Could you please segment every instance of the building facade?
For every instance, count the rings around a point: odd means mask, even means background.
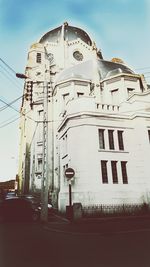
[[[42,36],[38,42],[32,45],[29,51],[25,73],[27,77],[24,87],[24,96],[22,101],[20,129],[21,135],[20,149],[19,178],[20,190],[26,192],[40,192],[42,178],[46,173],[47,184],[51,201],[59,210],[64,211],[69,202],[68,185],[70,181],[72,188],[72,202],[84,205],[105,204],[132,204],[150,202],[150,170],[149,166],[150,150],[150,88],[142,75],[136,73],[127,66],[122,60],[115,58],[109,61],[104,59],[101,52],[87,33],[84,30],[65,24],[48,32]],[[69,167],[74,168],[75,176],[69,181],[65,178],[65,170]]]

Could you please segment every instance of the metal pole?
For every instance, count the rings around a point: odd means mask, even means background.
[[[72,204],[72,197],[71,184],[71,180],[69,183],[69,205],[71,208]]]
[[[47,113],[48,105],[47,93],[48,89],[47,82],[44,82],[44,92],[43,111],[43,168],[42,172],[41,191],[41,221],[46,222],[48,219],[48,194],[49,189],[48,170],[48,131],[48,111]]]

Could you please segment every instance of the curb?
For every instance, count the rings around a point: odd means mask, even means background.
[[[107,218],[89,219],[83,219],[79,221],[73,222],[71,222],[68,220],[59,216],[54,217],[58,220],[56,221],[50,221],[48,222],[43,225],[44,229],[54,232],[59,233],[63,233],[75,235],[108,235],[126,233],[130,233],[144,231],[150,231],[150,222],[147,220],[150,220],[150,216],[138,216],[130,217],[132,216],[124,217],[115,217]],[[145,222],[142,220],[145,219]]]
[[[45,225],[42,227],[46,230],[50,231],[54,233],[58,233],[74,235],[87,235],[98,236],[96,235],[103,236],[109,236],[113,235],[128,234],[142,232],[150,232],[150,228],[135,229],[131,230],[127,230],[127,229],[115,231],[113,230],[109,231],[105,230],[106,231],[89,232],[84,232],[70,229],[66,229],[54,228],[49,225]]]

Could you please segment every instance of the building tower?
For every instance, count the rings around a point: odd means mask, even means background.
[[[32,45],[29,51],[25,75],[27,76],[24,88],[24,96],[21,109],[22,116],[20,125],[21,136],[19,177],[22,191],[36,193],[41,192],[41,182],[43,173],[44,155],[46,159],[49,198],[53,205],[63,212],[68,202],[68,182],[64,174],[66,168],[71,167],[75,170],[75,176],[72,180],[72,193],[73,203],[80,202],[83,206],[99,204],[114,204],[140,203],[149,197],[150,184],[149,180],[148,159],[150,155],[149,143],[150,131],[150,91],[143,76],[136,73],[127,66],[122,60],[115,58],[109,61],[104,59],[101,52],[94,42],[84,30],[69,25],[66,21],[62,26],[56,28],[43,35],[38,42]],[[47,99],[46,116],[46,145],[44,145],[43,127],[44,123],[44,99]]]

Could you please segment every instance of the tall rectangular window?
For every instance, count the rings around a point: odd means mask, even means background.
[[[104,134],[104,129],[99,129],[99,148],[101,149],[105,149],[105,145]]]
[[[148,134],[149,142],[150,144],[150,130],[148,130]]]
[[[102,179],[103,184],[104,183],[108,183],[108,179],[107,168],[107,161],[101,161],[101,165]]]
[[[119,150],[124,150],[123,136],[123,131],[118,130],[118,140]]]
[[[128,184],[127,170],[126,166],[127,164],[127,162],[125,161],[121,161],[121,165],[122,175],[123,184]]]
[[[41,53],[37,53],[36,57],[36,61],[37,63],[41,63]]]
[[[116,184],[118,183],[118,179],[117,168],[117,161],[111,161],[112,177],[113,183],[117,183]]]
[[[114,150],[114,138],[113,134],[114,130],[108,130],[108,134],[109,144],[109,148],[112,150]]]

